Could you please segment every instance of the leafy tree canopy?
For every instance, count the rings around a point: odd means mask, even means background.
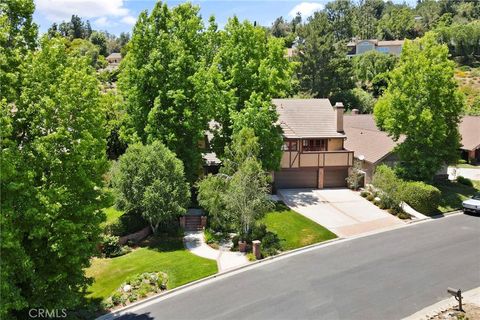
[[[429,33],[420,40],[406,42],[398,65],[390,74],[389,86],[376,105],[374,112],[377,125],[387,131],[395,140],[399,140],[402,135],[406,138],[396,149],[401,161],[399,172],[405,178],[415,180],[430,180],[441,167],[456,160],[459,143],[458,125],[464,105],[462,96],[457,89],[457,84],[454,78],[454,63],[448,59],[448,47],[437,43],[433,34]]]
[[[158,140],[149,145],[134,144],[130,146],[125,154],[120,157],[118,164],[113,170],[113,185],[118,195],[118,204],[127,211],[142,215],[145,220],[149,222],[154,233],[161,224],[171,223],[176,218],[186,213],[186,208],[190,200],[190,191],[189,186],[185,179],[184,171],[182,162],[176,158],[174,153],[169,150]]]
[[[23,74],[21,95],[10,105],[2,104],[2,132],[1,227],[2,231],[1,288],[2,303],[0,308],[1,316],[27,318],[23,311],[30,307],[55,308],[71,308],[77,306],[89,283],[84,273],[84,268],[88,267],[90,258],[95,252],[100,232],[99,225],[104,218],[101,208],[105,205],[102,200],[102,175],[106,171],[104,119],[99,102],[99,85],[94,72],[85,58],[68,55],[65,40],[42,38],[40,51],[29,53],[21,70]]]

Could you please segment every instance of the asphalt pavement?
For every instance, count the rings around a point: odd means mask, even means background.
[[[230,276],[208,282],[203,285],[136,307],[130,314],[121,316],[121,320],[174,319],[355,319],[376,320],[399,319],[408,316],[425,307],[449,297],[446,287],[455,287],[466,291],[480,286],[480,217],[461,214],[352,240],[339,242],[258,266]]]

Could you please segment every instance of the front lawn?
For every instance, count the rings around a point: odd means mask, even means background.
[[[456,182],[443,182],[434,185],[441,191],[441,197],[440,204],[438,208],[441,213],[443,213],[456,210],[461,209],[461,203],[475,194],[480,191],[480,181],[471,181],[474,183],[474,187],[467,186]]]
[[[94,278],[94,282],[90,288],[88,297],[104,299],[108,297],[127,279],[132,276],[146,272],[160,271],[168,274],[168,290],[195,280],[211,275],[217,272],[217,265],[216,261],[202,258],[192,254],[185,249],[181,238],[152,238],[144,242],[141,247],[126,255],[111,259],[103,258],[93,258],[91,267],[86,270],[87,276]]]
[[[122,216],[124,212],[116,209],[114,206],[109,207],[104,209],[103,210],[106,215],[106,221],[102,224],[106,225],[110,224],[116,220],[121,216]]]
[[[262,221],[267,226],[267,230],[276,233],[281,240],[282,238],[282,246],[284,250],[290,250],[301,247],[335,238],[336,238],[336,235],[327,229],[311,220],[292,210],[283,204],[278,203],[275,210],[266,214]]]

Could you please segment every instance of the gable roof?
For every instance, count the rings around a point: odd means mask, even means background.
[[[283,131],[284,137],[289,138],[341,138],[346,136],[336,131],[336,114],[334,109],[328,99],[273,99],[272,102],[276,107],[277,112],[279,116],[279,123]]]
[[[347,138],[344,145],[346,149],[355,151],[356,156],[364,155],[366,161],[374,163],[382,159],[391,153],[396,145],[402,142],[403,138],[396,142],[385,132],[379,130],[376,125],[372,114],[365,114],[363,115],[344,115],[344,128]],[[464,116],[459,125],[459,130],[461,138],[462,149],[469,150],[473,150],[480,147],[480,116]]]
[[[354,151],[356,157],[363,155],[365,157],[365,161],[372,163],[376,163],[391,153],[397,144],[404,140],[401,138],[397,143],[385,132],[379,130],[372,115],[370,113],[365,115],[344,115],[344,128],[347,138],[344,144],[345,148],[348,150]]]
[[[461,144],[463,145],[462,149],[469,150],[473,150],[480,147],[480,116],[464,116],[459,126],[459,130],[461,137]]]

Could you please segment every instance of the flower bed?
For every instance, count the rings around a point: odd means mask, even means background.
[[[114,292],[112,296],[107,299],[104,304],[104,308],[111,309],[120,306],[124,306],[151,295],[162,292],[167,289],[168,275],[162,272],[146,272],[138,275],[126,281]]]

